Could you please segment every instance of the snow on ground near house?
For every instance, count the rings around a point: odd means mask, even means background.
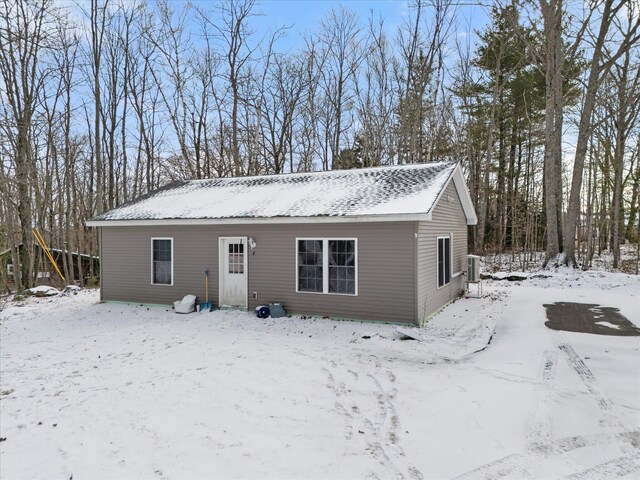
[[[547,279],[538,278],[520,282],[485,282],[484,299],[462,299],[445,308],[426,328],[419,331],[425,342],[393,340],[396,326],[295,318],[261,320],[247,313],[227,311],[181,316],[158,308],[97,303],[97,292],[83,291],[74,296],[28,299],[22,307],[8,302],[0,314],[0,438],[0,478],[14,478],[294,478],[546,478],[573,475],[577,478],[635,477],[640,471],[640,337],[621,337],[552,331],[546,328],[543,304],[559,301],[594,303],[616,307],[635,324],[640,326],[640,278],[620,274],[560,272]],[[495,324],[495,333],[487,349],[472,354],[486,343]]]

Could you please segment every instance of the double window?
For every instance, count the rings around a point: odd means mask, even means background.
[[[173,238],[152,238],[152,284],[163,285],[173,285]]]
[[[312,239],[296,239],[297,257],[297,274],[296,279],[298,292],[330,293],[336,294],[357,295],[357,239],[344,239],[314,238]]]
[[[437,276],[438,288],[439,288],[449,283],[451,278],[451,236],[437,238]]]

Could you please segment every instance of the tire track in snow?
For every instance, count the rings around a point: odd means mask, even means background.
[[[620,431],[624,431],[626,427],[615,414],[613,404],[601,387],[592,372],[571,346],[564,341],[560,332],[553,332],[551,336],[556,350],[544,352],[534,396],[534,405],[527,424],[527,452],[512,454],[468,472],[457,478],[463,479],[480,478],[494,480],[515,473],[522,477],[530,475],[544,460],[559,456],[568,451],[594,444],[588,437],[568,437],[560,441],[551,442],[550,421],[548,417],[558,352],[562,352],[569,366],[578,376],[602,411],[604,421],[607,425]],[[638,456],[640,444],[640,431],[611,436],[607,435],[598,436],[601,440],[596,444],[620,444],[626,454]],[[602,478],[607,469],[615,469],[619,463],[621,472],[629,467],[625,459],[633,457],[622,457],[583,471],[587,476],[575,478]],[[602,469],[602,474],[598,475],[598,469]]]
[[[554,388],[553,382],[555,378],[558,356],[557,350],[546,350],[543,354],[536,385],[534,391],[532,408],[526,423],[526,433],[525,433],[527,448],[531,450],[543,453],[548,451],[551,440],[551,405]]]
[[[604,392],[593,374],[589,368],[575,351],[571,345],[563,341],[563,338],[557,335],[552,335],[556,348],[564,354],[569,365],[578,376],[603,411],[611,411],[613,407],[612,403]]]
[[[608,418],[612,416],[613,405],[611,401],[604,392],[593,374],[588,367],[575,351],[572,346],[566,343],[556,345],[559,350],[564,353],[569,365],[575,372],[601,408],[607,415]]]
[[[602,413],[602,417],[601,422],[613,429],[619,431],[624,431],[628,428],[616,413],[613,403],[603,389],[590,369],[569,343],[565,342],[563,334],[560,332],[552,331],[551,337],[557,349],[563,353],[569,365],[578,376],[593,398],[597,403]],[[625,446],[625,453],[631,454],[632,450]]]
[[[491,480],[498,479],[514,473],[521,477],[530,476],[544,460],[550,459],[572,450],[596,444],[600,445],[619,444],[627,456],[612,460],[583,471],[586,476],[577,478],[606,478],[607,469],[615,470],[617,464],[620,471],[630,468],[626,459],[637,457],[640,453],[640,431],[593,437],[568,437],[559,441],[551,442],[550,421],[548,417],[558,352],[562,352],[568,364],[585,386],[602,411],[604,424],[623,433],[627,428],[614,413],[614,406],[591,371],[569,343],[565,342],[561,332],[550,332],[555,351],[545,350],[537,381],[533,409],[527,424],[527,445],[528,451],[509,455],[501,459],[489,463],[462,475],[457,479],[470,479],[481,478]],[[599,468],[603,473],[597,474]]]
[[[533,394],[532,404],[525,423],[525,433],[526,449],[533,454],[531,459],[527,458],[520,469],[519,474],[524,477],[540,477],[539,468],[541,463],[549,454],[550,445],[552,440],[552,425],[551,416],[553,396],[555,392],[554,383],[558,358],[558,350],[545,350],[543,354]]]
[[[636,457],[640,452],[640,430],[635,431],[612,434],[604,434],[566,437],[562,439],[551,442],[546,458],[556,457],[579,448],[603,445],[612,445],[616,444],[636,448]],[[528,475],[528,471],[523,468],[523,464],[534,461],[540,461],[540,455],[536,452],[527,451],[512,454],[474,469],[454,478],[454,480],[473,480],[477,479],[494,480],[504,477],[513,473],[523,477]],[[595,478],[606,478],[601,476]]]
[[[637,452],[636,455],[626,456],[620,457],[604,463],[573,474],[566,477],[564,479],[577,480],[598,480],[606,478],[608,479],[625,476],[640,471],[640,457]]]

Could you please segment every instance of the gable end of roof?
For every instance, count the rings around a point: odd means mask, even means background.
[[[453,181],[461,203],[466,219],[467,225],[477,225],[478,220],[477,215],[464,178],[460,164],[458,163],[446,184],[441,190],[435,203],[436,206],[440,201],[448,185]]]

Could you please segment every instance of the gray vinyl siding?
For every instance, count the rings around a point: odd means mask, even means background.
[[[467,240],[467,228],[466,218],[456,188],[452,180],[447,187],[433,211],[431,221],[417,222],[417,300],[418,322],[422,324],[434,313],[461,293],[465,287],[465,279],[464,275],[453,276],[466,270]],[[452,277],[450,283],[440,288],[437,285],[437,237],[442,236],[447,236],[453,234],[452,245]]]
[[[415,234],[416,222],[383,222],[377,223],[301,224],[190,226],[101,227],[101,284],[103,300],[161,304],[169,304],[187,294],[196,294],[200,301],[204,295],[204,270],[209,269],[209,299],[218,305],[218,240],[220,236],[235,236],[252,237],[256,243],[256,249],[248,255],[248,286],[249,308],[275,301],[282,302],[288,312],[342,318],[408,323],[416,323],[416,279]],[[353,296],[296,292],[296,237],[331,237],[358,238],[358,296]],[[151,237],[174,237],[173,286],[151,285]],[[258,292],[258,299],[253,299],[252,292]]]

